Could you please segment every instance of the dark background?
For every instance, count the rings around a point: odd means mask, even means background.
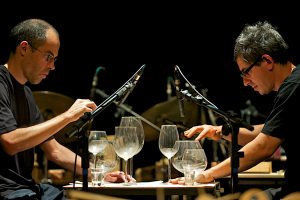
[[[89,98],[93,76],[98,65],[106,68],[98,73],[98,88],[110,95],[115,91],[133,75],[141,65],[146,64],[144,72],[140,80],[124,103],[130,105],[133,111],[141,115],[156,104],[167,101],[166,87],[168,77],[173,77],[174,65],[178,65],[185,76],[199,90],[206,88],[208,99],[224,111],[232,110],[238,113],[246,107],[245,103],[248,99],[262,115],[268,113],[272,105],[273,94],[262,96],[243,86],[237,66],[233,61],[233,48],[235,39],[246,23],[267,20],[276,26],[290,46],[295,64],[299,62],[299,24],[296,14],[291,11],[275,13],[275,10],[261,5],[254,9],[238,9],[226,10],[222,12],[216,11],[214,6],[192,5],[125,5],[118,4],[113,6],[93,5],[87,2],[69,6],[64,8],[53,2],[49,2],[36,9],[24,7],[17,3],[11,7],[4,7],[10,14],[1,13],[0,22],[0,60],[3,65],[7,57],[6,43],[9,30],[17,23],[28,18],[42,18],[51,23],[60,33],[61,45],[58,61],[56,63],[56,70],[51,72],[49,76],[38,85],[30,86],[34,91],[43,90],[56,92],[74,98]],[[117,110],[113,103],[93,120],[94,128],[107,130],[108,134],[113,134],[114,126],[119,123],[120,118],[114,116]],[[156,141],[145,145],[145,149],[138,155],[147,159],[140,163],[142,167],[161,157]],[[99,105],[104,99],[96,96],[95,101]],[[258,12],[259,9],[270,12]]]

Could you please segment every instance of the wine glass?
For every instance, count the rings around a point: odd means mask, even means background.
[[[92,153],[94,158],[96,158],[96,155],[104,149],[106,144],[108,144],[104,141],[107,141],[107,136],[106,131],[97,130],[94,130],[90,131],[88,142],[88,151]],[[93,164],[95,169],[96,163],[96,159],[94,159],[94,163]]]
[[[96,164],[95,171],[99,174],[95,174],[94,179],[99,180],[97,183],[100,187],[101,186],[103,185],[103,182],[104,174],[110,171],[115,168],[118,164],[119,162],[119,158],[114,149],[113,142],[111,141],[107,141],[107,143],[102,151],[97,154],[96,157]]]
[[[117,126],[119,127],[115,127],[115,135],[113,145],[116,152],[118,156],[122,158],[125,162],[125,174],[127,177],[128,171],[128,167],[127,163],[128,159],[132,157],[136,152],[139,147],[139,142],[138,137],[136,133],[137,128],[135,127],[121,126]],[[127,180],[126,178],[125,181],[124,185],[130,185]]]
[[[134,155],[138,154],[141,150],[143,148],[145,136],[144,133],[143,125],[140,118],[132,116],[124,116],[121,118],[120,125],[121,126],[130,126],[135,127],[138,129],[136,130],[139,142],[139,147]],[[130,173],[131,177],[133,174],[133,157],[129,159],[129,163]]]
[[[207,165],[207,158],[204,149],[185,149],[184,153],[182,157],[182,163],[184,174],[185,180],[185,184],[192,185],[193,185],[195,177],[196,176],[206,169]]]
[[[171,178],[171,160],[172,156],[174,156],[178,150],[178,146],[179,147],[176,142],[177,141],[179,140],[179,134],[176,125],[161,125],[160,133],[159,138],[159,148],[162,154],[167,157],[168,161],[168,180],[172,179]]]
[[[175,169],[182,173],[184,173],[184,171],[182,163],[182,158],[184,153],[186,149],[202,149],[202,147],[199,141],[193,140],[181,140],[176,142],[179,148],[175,155],[172,158],[172,164]]]

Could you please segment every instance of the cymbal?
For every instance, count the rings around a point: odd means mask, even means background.
[[[33,95],[38,106],[45,120],[48,120],[64,112],[71,107],[71,105],[76,101],[70,97],[66,96],[62,94],[49,91],[33,91]],[[65,127],[54,135],[55,138],[58,142],[63,143],[68,143],[72,142],[76,140],[76,138],[66,138],[64,134],[70,130],[71,126],[70,123],[69,125]]]
[[[153,106],[142,114],[143,117],[159,127],[163,124],[175,124],[182,127],[182,129],[186,129],[198,124],[200,120],[200,114],[199,110],[198,105],[192,102],[188,101],[183,101],[185,115],[183,119],[180,115],[179,106],[176,96],[171,98],[171,99],[167,101],[161,102]],[[159,139],[159,131],[146,123],[143,123],[144,127],[145,137],[145,141],[151,141]]]

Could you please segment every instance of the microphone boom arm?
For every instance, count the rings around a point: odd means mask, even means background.
[[[249,124],[245,122],[240,118],[237,117],[236,114],[232,113],[226,113],[217,108],[216,106],[207,99],[193,87],[193,91],[198,95],[194,96],[187,91],[189,90],[180,90],[181,96],[185,97],[193,101],[197,104],[199,105],[207,108],[222,116],[226,121],[226,126],[230,128],[231,128],[231,183],[231,187],[232,193],[234,193],[238,192],[238,179],[239,159],[244,156],[244,152],[240,151],[239,152],[238,143],[238,139],[239,127],[243,127],[251,131],[255,128]],[[192,86],[192,85],[185,77],[181,72],[178,66],[176,64],[175,68],[186,81],[190,86]],[[223,132],[223,128],[222,126],[222,130]]]
[[[250,125],[245,122],[241,119],[237,117],[232,113],[226,113],[217,108],[213,105],[210,104],[200,96],[199,95],[195,96],[191,95],[187,90],[182,91],[181,89],[180,93],[187,98],[193,101],[197,104],[201,106],[203,106],[209,109],[222,116],[226,121],[226,125],[230,127],[231,129],[231,182],[231,187],[232,193],[236,193],[238,190],[238,177],[239,159],[244,156],[244,152],[238,151],[238,139],[239,127],[243,127],[251,131],[255,129]]]
[[[82,178],[83,182],[82,187],[83,191],[88,191],[88,170],[89,166],[88,155],[88,139],[87,135],[83,130],[86,126],[92,122],[95,116],[96,116],[113,102],[117,99],[123,97],[123,101],[125,100],[124,97],[126,98],[133,89],[137,81],[140,77],[146,65],[142,65],[136,73],[128,80],[115,92],[110,96],[103,101],[95,110],[89,113],[85,113],[83,117],[76,121],[74,125],[70,128],[72,128],[71,132],[67,133],[65,137],[71,137],[77,133],[78,133],[82,132],[81,137],[83,148],[82,157],[82,161],[81,165],[82,169]]]

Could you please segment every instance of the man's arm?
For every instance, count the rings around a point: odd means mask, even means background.
[[[245,128],[241,128],[239,129],[238,138],[238,144],[242,146],[243,146],[255,139],[256,137],[261,131],[264,125],[265,124],[260,124],[258,125],[253,125],[254,129],[254,130],[251,131]],[[229,141],[231,141],[231,134],[227,135],[229,136],[222,136],[223,138]]]
[[[47,158],[60,166],[71,171],[74,171],[75,157],[75,153],[70,150],[59,143],[54,139],[53,139],[46,142],[41,145],[42,150],[44,151]],[[118,171],[113,171],[115,172],[110,172],[105,175],[105,180],[111,182],[124,182],[127,177],[127,180],[131,182],[135,182],[135,179],[129,175],[126,177],[124,172]],[[80,156],[77,156],[76,167],[76,173],[80,175],[82,175],[81,158]],[[91,175],[89,170],[89,176]]]
[[[46,143],[41,144],[41,148],[44,152],[48,160],[49,160],[55,163],[63,168],[68,169],[66,170],[74,171],[75,157],[76,156],[74,152],[73,152],[69,149],[65,147],[59,143],[54,139],[50,140],[45,142]],[[76,166],[76,170],[77,174],[82,174],[81,162],[81,157],[79,156],[77,156]]]
[[[216,126],[204,124],[205,125],[201,125],[195,126],[186,131],[185,131],[184,135],[189,138],[190,138],[195,135],[198,134],[198,135],[195,140],[201,140],[204,138],[210,138],[213,140],[219,140],[222,138],[231,141],[231,133],[227,136],[221,134],[222,132],[222,126]],[[249,129],[241,128],[239,129],[238,140],[239,145],[243,146],[253,140],[261,131],[264,125],[260,124],[261,125],[254,125],[254,130],[252,131],[247,130]]]
[[[265,134],[260,133],[255,139],[243,147],[240,151],[244,152],[244,157],[239,159],[239,172],[244,171],[254,166],[260,162],[265,160],[265,159],[270,157],[281,144],[281,140],[275,137],[269,136]],[[230,175],[231,174],[231,170],[230,157],[219,164],[205,171],[197,177],[196,181],[201,183],[210,182],[215,179]]]
[[[96,104],[89,100],[77,99],[73,105],[65,112],[45,122],[32,126],[24,128],[19,128],[7,133],[1,134],[0,137],[0,142],[3,148],[8,154],[13,155],[17,153],[36,146],[40,144],[56,133],[63,128],[68,124],[79,119],[86,112],[90,112],[96,108]]]

